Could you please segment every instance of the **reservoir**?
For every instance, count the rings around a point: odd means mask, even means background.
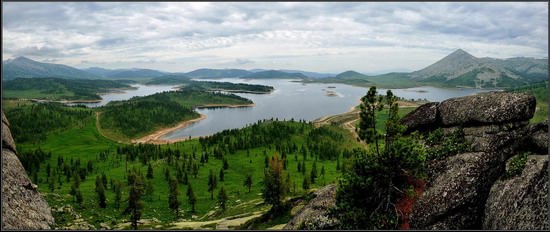
[[[270,94],[256,94],[238,93],[237,95],[250,99],[256,104],[252,107],[232,108],[210,108],[196,109],[199,113],[207,115],[206,119],[192,124],[184,128],[164,135],[159,139],[173,139],[211,135],[226,129],[241,128],[254,123],[260,120],[267,119],[289,120],[293,119],[297,121],[301,119],[311,121],[324,116],[333,115],[347,112],[350,108],[359,104],[360,98],[367,93],[368,88],[339,84],[323,84],[319,83],[305,84],[286,79],[256,79],[252,80],[233,78],[207,80],[211,81],[256,84],[273,86],[275,90]],[[392,89],[394,95],[408,99],[426,99],[430,101],[442,101],[450,98],[468,95],[490,90],[425,87],[417,87],[406,89]],[[385,94],[387,89],[377,89],[379,94]]]

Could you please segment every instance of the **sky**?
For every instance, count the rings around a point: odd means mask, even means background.
[[[280,69],[302,70],[326,73],[336,73],[351,70],[367,73],[381,73],[393,71],[414,71],[424,68],[460,48],[477,57],[511,58],[519,56],[541,58],[548,58],[548,2],[488,2],[449,2],[445,3],[427,2],[399,3],[381,2],[231,2],[133,2],[68,2],[48,3],[2,2],[2,60],[23,56],[42,62],[64,64],[79,68],[95,67],[110,68],[146,68],[174,72],[188,72],[199,68]]]

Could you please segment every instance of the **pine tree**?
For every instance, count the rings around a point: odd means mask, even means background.
[[[223,169],[220,169],[219,176],[220,181],[223,182],[224,180],[224,173]]]
[[[80,190],[81,189],[77,189],[75,195],[76,200],[77,204],[80,204],[78,205],[82,206],[83,200],[82,194]]]
[[[222,186],[219,192],[218,197],[218,201],[223,212],[226,208],[226,202],[227,204],[228,197],[225,191],[223,186]]]
[[[192,188],[191,183],[189,183],[187,192],[188,202],[192,207],[192,208],[191,212],[194,213],[195,211],[196,198]]]
[[[143,194],[143,183],[141,177],[135,171],[131,171],[128,176],[129,184],[128,206],[123,213],[130,214],[130,218],[131,224],[132,229],[137,230],[138,222],[141,217],[143,207],[143,203],[141,199]]]
[[[249,194],[251,191],[251,187],[253,183],[252,179],[252,175],[251,174],[247,174],[245,179],[244,182],[244,186],[247,186],[249,190]]]
[[[310,177],[306,174],[304,177],[303,183],[302,184],[302,188],[305,190],[306,194],[308,190],[309,190],[310,186]]]
[[[264,188],[262,192],[262,196],[265,202],[272,205],[275,211],[279,210],[282,204],[282,202],[287,194],[290,187],[287,185],[286,176],[283,170],[283,161],[279,159],[276,153],[273,158],[269,163],[268,169],[264,178]]]
[[[106,200],[105,189],[103,183],[99,177],[98,175],[99,182],[96,181],[96,189],[98,197],[98,203],[100,208],[106,208]]]
[[[213,172],[211,168],[210,171],[208,181],[208,190],[211,194],[211,199],[213,199],[213,192],[214,190],[217,186],[217,182],[216,177]]]
[[[179,194],[178,183],[178,182],[175,178],[171,178],[169,182],[169,206],[171,210],[175,213],[177,219],[179,216],[179,207],[181,203],[180,202],[178,199]]]
[[[115,197],[115,208],[120,208],[121,199],[122,191],[122,185],[118,180],[115,185],[114,183]]]
[[[154,191],[154,188],[153,183],[151,179],[147,179],[146,182],[146,194],[151,197]]]
[[[151,163],[149,163],[148,166],[146,178],[149,179],[153,179],[153,169]]]

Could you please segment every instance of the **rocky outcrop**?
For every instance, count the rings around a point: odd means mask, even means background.
[[[548,155],[532,155],[528,157],[526,166],[521,175],[507,179],[502,178],[494,183],[491,189],[485,205],[485,211],[482,229],[491,230],[548,230]]]
[[[407,132],[411,132],[415,130],[420,130],[425,131],[431,129],[433,129],[432,126],[437,126],[438,115],[437,106],[440,104],[437,102],[430,102],[432,103],[427,103],[417,108],[401,120],[401,124],[407,127]]]
[[[535,98],[528,94],[521,93],[489,92],[458,98],[449,99],[438,104],[434,103],[420,108],[401,119],[410,131],[418,130],[422,127],[433,128],[443,128],[445,135],[461,128],[464,132],[464,138],[469,143],[471,148],[468,152],[428,162],[428,182],[423,194],[413,205],[413,210],[409,218],[411,229],[499,229],[516,228],[527,229],[548,228],[547,220],[541,220],[540,213],[549,211],[547,205],[540,202],[547,202],[548,189],[543,179],[538,162],[528,164],[529,168],[517,179],[500,182],[505,173],[506,161],[520,151],[529,150],[530,144],[537,144],[537,151],[547,151],[548,134],[541,125],[529,125],[528,120],[533,117],[536,103]],[[425,113],[430,112],[430,116],[420,114],[422,108]],[[514,220],[506,221],[508,216],[517,218]],[[534,179],[535,174],[528,173],[538,173],[538,179]],[[420,116],[419,123],[414,121]],[[527,222],[518,222],[525,218]],[[425,120],[429,117],[437,119]],[[426,124],[427,120],[434,124]],[[519,179],[526,183],[521,184]],[[514,190],[502,190],[506,188]],[[544,213],[545,219],[548,213]]]
[[[324,187],[318,190],[313,193],[313,199],[296,214],[293,219],[284,226],[283,230],[315,229],[334,229],[338,222],[336,219],[329,217],[328,210],[335,205],[336,184],[332,184]]]
[[[529,131],[530,136],[529,143],[529,148],[531,148],[531,151],[544,154],[544,153],[548,152],[549,137],[548,136],[548,120],[546,121],[541,123],[533,124],[530,128],[530,133]]]
[[[39,193],[36,185],[31,182],[26,173],[21,163],[16,155],[16,147],[13,138],[9,129],[9,123],[2,111],[2,230],[7,229],[16,229],[20,230],[27,229],[50,229],[50,225],[54,223],[50,208],[47,203]]]

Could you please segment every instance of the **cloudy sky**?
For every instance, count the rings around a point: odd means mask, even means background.
[[[459,48],[479,57],[509,58],[519,56],[543,58],[548,56],[548,3],[543,2],[533,3],[388,3],[382,2],[318,3],[225,3],[221,2],[125,3],[43,3],[3,2],[2,6],[3,20],[3,60],[23,56],[39,61],[64,64],[80,68],[96,66],[106,68],[148,68],[174,72],[187,72],[198,68],[293,69],[334,73],[351,70],[367,73],[394,71],[417,70],[427,66]]]

